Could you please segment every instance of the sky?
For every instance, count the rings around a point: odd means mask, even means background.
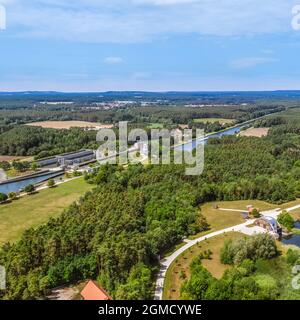
[[[300,5],[300,0],[105,0],[0,0],[0,30],[5,10],[6,28],[0,31],[0,91],[54,90],[59,91],[106,91],[110,90],[183,91],[272,90],[300,89],[300,29],[295,29],[295,20],[300,22],[296,15],[299,11],[295,5]]]

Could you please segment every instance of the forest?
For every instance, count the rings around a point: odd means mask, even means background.
[[[94,173],[86,175],[85,179],[96,187],[79,201],[63,212],[61,216],[36,229],[27,230],[17,243],[4,245],[0,254],[0,263],[8,269],[8,290],[2,294],[2,299],[35,299],[44,298],[51,288],[89,278],[98,279],[99,283],[116,299],[150,299],[153,293],[153,282],[157,268],[157,258],[184,237],[206,230],[210,228],[199,209],[199,205],[209,201],[249,199],[262,199],[276,204],[292,200],[300,196],[300,126],[279,125],[272,128],[268,136],[262,138],[229,136],[218,139],[211,139],[206,147],[205,158],[205,170],[201,176],[186,176],[184,166],[174,165],[137,165],[124,168],[106,165]]]
[[[39,127],[23,126],[17,126],[9,130],[0,134],[0,155],[25,156],[35,156],[36,159],[47,157],[58,154],[79,150],[83,148],[97,148],[96,139],[96,131],[85,131],[79,128],[72,128],[68,130],[63,130],[47,129]]]

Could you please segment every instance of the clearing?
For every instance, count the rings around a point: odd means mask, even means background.
[[[239,136],[254,137],[262,137],[268,135],[269,129],[271,128],[249,128],[245,130],[240,132]]]
[[[239,201],[228,201],[212,202],[204,204],[200,208],[202,213],[205,217],[210,226],[210,230],[205,232],[200,233],[190,237],[190,239],[194,239],[199,237],[199,236],[226,228],[243,223],[245,220],[240,212],[232,211],[224,211],[214,208],[215,203],[220,207],[218,208],[243,210],[247,211],[247,205],[252,205],[262,211],[264,211],[278,208],[279,206],[274,205],[263,201],[255,200],[241,200]]]
[[[13,242],[19,239],[24,231],[32,227],[36,227],[47,222],[50,217],[56,217],[63,212],[62,211],[92,188],[93,186],[86,183],[82,177],[69,182],[63,183],[55,188],[43,190],[31,196],[26,196],[7,204],[0,205],[0,246],[7,242]]]
[[[211,260],[202,260],[203,265],[214,277],[219,278],[223,275],[224,271],[231,267],[230,266],[222,264],[219,258],[221,249],[223,246],[225,241],[229,239],[233,239],[245,237],[245,235],[240,233],[232,232],[217,236],[208,240],[200,242],[196,245],[187,250],[174,261],[171,265],[167,272],[164,284],[163,299],[170,300],[178,300],[180,297],[180,288],[184,281],[190,277],[190,270],[189,266],[193,259],[206,250],[211,250],[212,252]]]
[[[96,130],[104,128],[111,128],[114,126],[111,124],[104,124],[91,122],[81,121],[44,121],[40,122],[35,122],[26,124],[26,125],[31,126],[37,126],[45,128],[62,129],[69,129],[73,127],[84,128],[92,128]]]
[[[1,155],[0,156],[0,161],[4,161],[11,162],[15,160],[17,161],[20,160],[28,160],[28,161],[32,159],[32,157],[13,156]]]

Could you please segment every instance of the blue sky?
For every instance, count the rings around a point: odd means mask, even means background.
[[[0,4],[6,8],[7,29],[0,31],[0,91],[26,90],[95,91],[118,90],[151,90],[156,91],[179,90],[251,90],[300,89],[300,31],[293,30],[291,26],[293,5],[300,4],[300,0],[130,0],[0,0]]]

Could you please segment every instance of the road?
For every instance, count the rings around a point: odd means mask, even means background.
[[[162,300],[163,293],[163,289],[166,273],[171,264],[185,251],[199,242],[204,241],[207,239],[229,232],[241,232],[250,235],[256,234],[260,232],[265,232],[262,228],[257,227],[253,227],[249,228],[248,226],[254,223],[255,219],[251,219],[244,223],[217,231],[208,234],[200,237],[193,240],[185,240],[186,244],[177,250],[169,256],[164,258],[160,261],[160,270],[157,277],[156,283],[156,287],[154,296],[154,300]],[[282,211],[281,208],[262,212],[262,215],[269,216],[273,216],[271,217],[277,218]],[[300,208],[300,204],[286,209],[284,209],[288,212]]]

